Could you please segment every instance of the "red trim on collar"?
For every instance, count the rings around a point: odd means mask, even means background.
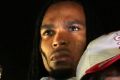
[[[90,68],[85,72],[86,74],[91,73],[102,70],[108,67],[112,64],[118,60],[120,60],[120,54],[118,55],[104,61],[97,64]]]

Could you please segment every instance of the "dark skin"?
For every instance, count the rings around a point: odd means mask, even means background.
[[[40,50],[41,48],[43,53],[42,56],[44,65],[47,71],[50,73],[53,71],[63,71],[63,74],[65,70],[67,72],[65,73],[70,73],[72,74],[68,76],[70,77],[75,76],[76,70],[77,65],[80,58],[83,53],[86,46],[86,23],[85,14],[83,8],[83,7],[78,4],[74,2],[68,1],[63,2],[57,3],[49,7],[45,14],[44,18],[43,19],[41,28],[40,32],[42,40],[41,38]]]

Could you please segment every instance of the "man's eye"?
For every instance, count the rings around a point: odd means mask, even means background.
[[[79,31],[79,29],[80,29],[78,25],[72,25],[70,26],[69,27],[69,31]]]
[[[52,30],[47,30],[43,32],[43,36],[50,36],[54,35],[54,31]]]

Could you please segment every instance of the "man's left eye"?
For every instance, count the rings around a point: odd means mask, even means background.
[[[69,31],[79,31],[79,29],[80,29],[78,25],[72,25],[68,27],[69,29]]]

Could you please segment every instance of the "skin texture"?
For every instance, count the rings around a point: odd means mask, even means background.
[[[75,74],[76,67],[80,58],[83,53],[84,50],[86,46],[86,21],[84,12],[83,7],[76,3],[68,1],[65,2],[62,2],[54,4],[48,8],[43,19],[42,24],[40,31],[41,39],[42,37],[41,42],[39,46],[40,46],[40,51],[42,48],[42,56],[44,65],[48,72],[50,72],[53,70],[62,70],[69,69],[73,72],[74,76]]]

